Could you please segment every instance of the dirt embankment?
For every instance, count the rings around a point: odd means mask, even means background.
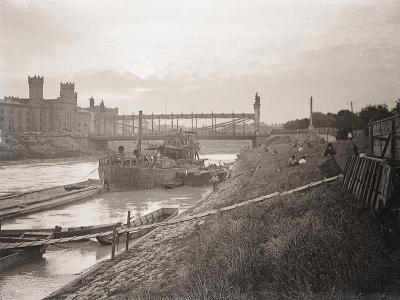
[[[82,141],[72,139],[71,137],[57,137],[35,136],[30,136],[28,137],[21,137],[17,138],[13,137],[4,137],[0,144],[0,160],[10,160],[33,159],[50,158],[73,157],[93,154]]]
[[[381,296],[383,291],[397,284],[400,272],[395,266],[400,257],[397,231],[388,224],[379,223],[373,216],[342,190],[339,180],[333,183],[305,192],[277,198],[252,206],[221,214],[202,220],[187,222],[155,230],[115,260],[102,263],[90,274],[81,278],[72,285],[53,295],[52,299],[146,299],[229,299],[334,298],[358,298],[368,294]],[[268,152],[263,147],[247,150],[241,153],[229,180],[221,183],[217,190],[185,213],[202,212],[236,203],[273,192],[286,190],[321,179],[324,175],[324,160],[321,155],[325,146],[316,141],[309,143],[306,138],[294,139],[285,137],[267,140]],[[338,161],[342,163],[352,152],[352,145],[348,143],[336,144]],[[306,156],[307,164],[290,167],[285,163],[291,154],[298,158]],[[303,146],[303,151],[298,151],[299,146]]]

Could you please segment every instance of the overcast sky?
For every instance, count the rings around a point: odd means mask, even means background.
[[[261,95],[261,119],[269,124],[307,116],[309,96],[315,97],[315,110],[337,112],[355,102],[356,109],[370,103],[387,103],[391,106],[400,95],[400,1],[373,0],[269,0],[121,0],[99,1],[81,0],[35,1],[1,0],[0,24],[0,95],[26,97],[28,93],[27,76],[36,74],[45,76],[45,98],[56,98],[59,93],[59,81],[75,81],[79,105],[87,106],[89,97],[104,99],[106,106],[118,106],[121,113],[138,112],[141,108],[145,113],[180,112],[252,112],[255,91]]]

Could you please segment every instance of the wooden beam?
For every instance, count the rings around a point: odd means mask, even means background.
[[[390,156],[393,161],[396,160],[396,123],[396,119],[393,118],[391,121],[391,141],[390,139],[391,147]]]

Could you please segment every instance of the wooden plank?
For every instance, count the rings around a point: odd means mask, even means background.
[[[355,163],[356,158],[353,154],[353,156],[351,156],[348,169],[345,175],[344,174],[343,186],[347,191],[348,189],[348,184],[350,179],[351,173],[354,167],[354,163]]]
[[[380,156],[382,157],[380,158],[384,158],[389,145],[391,143],[392,137],[393,132],[391,130],[389,134],[389,135],[385,142],[385,144]]]
[[[356,161],[353,169],[351,173],[350,179],[348,187],[348,190],[352,193],[353,193],[353,189],[356,179],[357,173],[358,173],[361,160],[359,157],[356,157]]]
[[[368,196],[369,202],[369,207],[374,209],[375,207],[375,203],[377,195],[377,191],[381,176],[382,169],[382,165],[378,163],[374,173],[374,177],[372,183],[371,181],[370,189],[369,198]]]
[[[369,207],[370,201],[369,201],[371,193],[371,187],[373,183],[375,176],[378,164],[378,162],[374,161],[373,161],[371,165],[370,172],[368,180],[366,184],[365,193],[363,197],[366,207]]]
[[[348,171],[350,162],[353,156],[349,157],[346,161],[345,168],[343,169],[343,173],[344,177],[345,177]]]
[[[366,164],[362,187],[360,191],[359,198],[363,201],[366,194],[367,187],[371,178],[373,162],[372,160],[366,159]],[[364,202],[363,204],[365,204]]]
[[[378,189],[377,204],[378,202],[380,206],[375,208],[377,209],[388,207],[390,198],[391,191],[390,190],[391,186],[392,168],[390,165],[384,165],[383,167],[381,179]]]
[[[354,190],[354,194],[356,198],[359,198],[362,187],[364,182],[364,178],[366,170],[367,164],[367,160],[363,158],[359,158],[361,159],[361,165],[360,170],[358,174],[357,182],[356,186]]]

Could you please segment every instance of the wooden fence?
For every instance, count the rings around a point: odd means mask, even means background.
[[[380,120],[370,123],[369,130],[369,139],[371,155],[377,157],[389,159],[392,161],[400,161],[400,115]]]
[[[377,211],[387,208],[393,208],[393,195],[394,166],[388,163],[383,159],[365,156],[361,157],[354,155],[348,159],[344,171],[343,188],[358,199],[363,202],[363,205]]]

